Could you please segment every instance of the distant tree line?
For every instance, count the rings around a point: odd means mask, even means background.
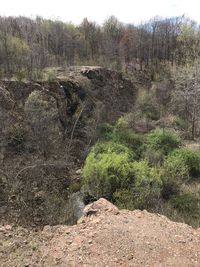
[[[43,68],[51,66],[64,66],[86,64],[94,64],[114,68],[112,69],[126,70],[127,66],[132,65],[142,69],[147,66],[154,68],[161,62],[172,64],[184,64],[188,61],[193,60],[199,55],[200,33],[200,29],[196,22],[184,17],[176,17],[164,19],[158,17],[154,18],[147,22],[136,26],[132,24],[124,24],[112,15],[101,26],[93,22],[89,22],[86,17],[80,25],[76,26],[71,23],[66,23],[59,21],[46,20],[40,17],[33,19],[22,17],[0,17],[0,76],[11,76],[16,73],[19,78],[25,76],[31,78],[37,77],[38,74]]]

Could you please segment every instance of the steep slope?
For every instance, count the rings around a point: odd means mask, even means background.
[[[113,122],[121,115],[131,110],[136,99],[137,91],[133,83],[120,73],[99,67],[74,67],[67,71],[60,69],[55,69],[55,75],[44,80],[23,82],[12,80],[0,80],[0,186],[0,222],[14,222],[19,225],[38,225],[68,223],[68,217],[62,213],[68,208],[67,204],[71,183],[80,177],[74,173],[79,169],[91,146],[98,137],[98,125],[103,122]]]
[[[177,223],[171,221],[165,217],[160,215],[137,210],[133,211],[120,210],[104,199],[100,199],[85,208],[84,215],[79,221],[77,225],[69,227],[67,226],[45,226],[43,230],[38,232],[30,231],[21,228],[13,229],[9,226],[3,226],[0,228],[1,240],[0,250],[2,267],[13,266],[57,266],[61,267],[80,266],[147,266],[172,266],[176,267],[193,266],[200,266],[200,254],[199,250],[200,242],[200,232],[185,224]]]
[[[0,122],[4,124],[3,130],[1,134],[0,153],[2,161],[6,162],[6,158],[9,158],[9,153],[12,152],[12,156],[22,153],[26,153],[25,144],[27,140],[26,136],[31,129],[29,129],[27,114],[25,109],[25,105],[30,96],[34,93],[39,92],[38,96],[42,96],[47,105],[55,105],[55,109],[57,114],[57,123],[60,130],[63,140],[70,139],[78,139],[79,143],[77,154],[80,155],[80,151],[84,150],[94,137],[97,126],[102,122],[113,122],[122,115],[132,109],[136,99],[137,90],[133,83],[127,79],[120,73],[102,68],[98,67],[78,67],[69,72],[58,69],[54,78],[42,81],[26,82],[4,80],[0,81],[0,107],[1,111]],[[48,127],[50,121],[46,120],[44,126]],[[33,117],[35,115],[34,110],[32,110]],[[46,139],[50,138],[47,134]]]

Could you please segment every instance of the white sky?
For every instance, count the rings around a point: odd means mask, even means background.
[[[83,18],[87,17],[90,20],[95,21],[98,23],[102,23],[105,19],[111,15],[115,15],[121,22],[128,23],[138,23],[142,21],[145,21],[157,15],[164,17],[178,16],[184,14],[200,23],[200,0],[97,0],[46,0],[0,0],[0,15],[10,16],[11,15],[15,16],[19,15],[35,17],[37,15],[47,18],[54,19],[59,19],[68,22],[72,22],[77,24],[81,22]]]

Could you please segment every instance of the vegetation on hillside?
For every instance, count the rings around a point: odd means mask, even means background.
[[[197,225],[199,224],[199,211],[200,199],[198,195],[193,192],[186,190],[186,187],[199,179],[200,153],[183,147],[183,141],[177,132],[172,129],[157,128],[146,134],[136,134],[132,129],[128,127],[124,118],[120,118],[114,126],[104,124],[101,128],[101,140],[93,147],[86,160],[83,171],[84,180],[83,181],[83,189],[87,195],[90,195],[90,199],[97,199],[100,197],[105,197],[122,208],[135,209],[145,209],[166,214],[169,216]]]
[[[80,180],[70,176],[67,166],[80,168],[84,163],[82,187],[87,201],[105,197],[122,208],[135,209],[146,209],[168,215],[172,218],[200,226],[200,156],[199,147],[196,152],[186,147],[185,143],[191,141],[198,145],[200,133],[200,27],[193,21],[184,17],[162,19],[157,17],[137,26],[120,22],[112,15],[101,26],[86,19],[79,25],[44,19],[40,17],[33,19],[22,17],[0,17],[0,157],[0,169],[1,199],[7,215],[12,209],[16,212],[15,216],[19,222],[24,216],[25,206],[27,217],[34,220],[57,223],[58,214],[54,210],[52,215],[48,210],[52,203],[58,203],[63,211],[69,194],[80,189]],[[80,65],[96,65],[91,67],[79,68]]]
[[[33,79],[41,77],[41,70],[46,67],[57,66],[84,65],[98,65],[112,68],[118,70],[131,70],[135,69],[142,70],[149,66],[151,79],[155,80],[157,76],[157,71],[170,65],[178,64],[179,65],[194,61],[199,51],[200,32],[197,24],[193,21],[184,17],[175,17],[164,19],[157,17],[137,26],[130,24],[121,23],[116,17],[112,16],[105,21],[101,26],[85,18],[80,25],[75,26],[71,23],[66,23],[59,21],[46,20],[41,17],[34,19],[22,17],[0,17],[0,76],[14,76],[20,80],[26,77]]]

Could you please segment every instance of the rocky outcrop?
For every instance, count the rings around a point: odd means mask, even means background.
[[[99,124],[103,122],[113,123],[118,118],[125,113],[131,110],[136,99],[137,91],[133,83],[127,79],[120,73],[99,67],[79,67],[70,71],[70,74],[60,70],[55,79],[46,81],[29,82],[9,81],[1,81],[2,87],[0,90],[0,106],[2,109],[5,105],[8,111],[12,112],[12,117],[8,123],[14,125],[19,124],[24,130],[26,127],[26,117],[24,111],[25,103],[30,95],[35,91],[41,91],[43,95],[50,99],[54,99],[57,106],[58,119],[61,126],[62,133],[66,139],[70,139],[70,148],[73,140],[74,141],[76,156],[80,156],[81,152],[83,152],[93,140]]]
[[[106,200],[107,199],[101,198],[97,201],[87,205],[84,209],[83,212],[83,216],[80,220],[79,223],[85,222],[85,218],[90,216],[91,215],[98,215],[102,213],[111,213],[115,215],[117,215],[119,213],[119,209],[111,203]]]
[[[68,266],[98,266],[102,267],[107,266],[111,267],[116,266],[152,266],[159,267],[163,266],[174,267],[198,267],[200,260],[199,245],[200,247],[200,232],[185,224],[172,222],[164,216],[157,214],[153,214],[146,211],[134,210],[136,211],[119,210],[105,199],[101,199],[85,207],[85,214],[79,224],[72,226],[45,226],[43,231],[36,232],[21,228],[16,229],[8,225],[0,227],[1,247],[1,267],[24,266],[35,267],[44,266],[53,267],[57,266],[61,267]]]

